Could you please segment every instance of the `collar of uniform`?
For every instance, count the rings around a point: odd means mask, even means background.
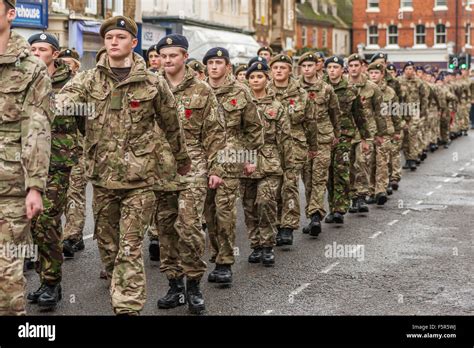
[[[318,79],[317,80],[314,84],[307,83],[304,79],[304,76],[301,76],[299,80],[300,86],[306,90],[315,91],[320,91],[322,88],[322,81]]]
[[[215,88],[211,86],[215,94],[223,94],[231,92],[235,84],[236,80],[231,73],[226,76],[224,83],[220,86],[216,88]],[[209,83],[209,78],[208,79],[207,77],[206,82]]]
[[[19,59],[26,58],[30,53],[29,46],[26,40],[22,36],[18,34],[14,31],[11,31],[10,36],[5,53],[2,55],[0,55],[0,64],[10,64],[15,62]]]
[[[164,71],[165,70],[160,70],[160,75],[166,80],[171,91],[174,93],[184,90],[193,84],[195,78],[194,74],[194,70],[189,67],[189,66],[185,65],[185,74],[183,80],[175,87],[171,86],[168,80]]]
[[[340,89],[344,89],[348,87],[349,84],[347,79],[344,77],[342,77],[340,81],[336,84],[332,84],[328,77],[328,83],[332,86],[335,91]]]
[[[134,52],[133,54],[131,70],[129,76],[125,80],[120,82],[119,85],[128,84],[126,83],[145,81],[147,72],[145,61],[141,56]],[[110,67],[107,53],[105,51],[105,47],[98,52],[96,59],[97,59],[97,67],[102,71],[112,78],[114,78],[114,75]]]
[[[62,82],[70,78],[71,76],[71,71],[68,65],[64,63],[65,62],[61,59],[56,59],[54,63],[56,69],[54,73],[51,77],[51,81],[53,84],[56,83]]]

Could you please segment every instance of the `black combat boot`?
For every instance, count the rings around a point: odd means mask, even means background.
[[[74,243],[74,249],[77,253],[77,251],[81,251],[85,249],[85,246],[83,238],[80,239],[80,240]]]
[[[277,230],[276,241],[276,246],[281,246],[285,244],[283,244],[282,233],[282,228],[279,227]]]
[[[186,297],[188,302],[189,310],[192,314],[202,314],[205,310],[205,305],[203,297],[199,287],[200,282],[199,280],[187,279],[186,284]]]
[[[249,254],[248,261],[250,263],[260,263],[262,260],[262,253],[263,251],[261,247],[256,247],[256,249],[255,247],[250,255]]]
[[[410,170],[412,171],[416,171],[417,169],[416,161],[412,160],[410,162]]]
[[[429,148],[429,149],[432,153],[436,151],[437,147],[434,143],[430,143]]]
[[[365,199],[365,202],[368,204],[375,204],[376,202],[375,196],[373,195],[371,195]]]
[[[329,224],[334,223],[334,215],[333,213],[329,213],[325,218],[324,222]]]
[[[166,295],[158,300],[157,304],[159,309],[169,309],[186,304],[186,299],[184,283],[183,278],[178,278],[174,279],[169,279],[169,289]]]
[[[218,264],[216,264],[214,270],[209,273],[208,278],[208,282],[215,283],[216,281],[217,272],[218,274],[220,271],[220,265]]]
[[[54,309],[62,298],[62,294],[61,285],[59,282],[58,284],[52,285],[46,285],[45,290],[38,298],[37,302],[39,306],[45,309]]]
[[[65,240],[63,243],[63,254],[65,258],[74,258],[75,249],[74,244],[75,244],[74,241],[70,240]]]
[[[292,245],[293,243],[293,230],[290,228],[282,228],[281,231],[281,239],[282,245]]]
[[[231,284],[232,282],[232,274],[231,265],[229,264],[223,264],[221,265],[220,266],[220,270],[216,275],[216,283],[223,284]]]
[[[421,156],[420,155],[420,160],[423,162],[428,156],[428,152],[427,150],[423,150]]]
[[[387,195],[391,195],[393,194],[393,190],[391,185],[389,182],[389,186],[388,184],[386,191]]]
[[[311,223],[309,224],[310,228],[309,234],[314,237],[318,236],[322,231],[321,228],[321,221],[318,213],[316,213],[312,215],[311,219]]]
[[[149,254],[150,260],[155,261],[160,261],[160,249],[159,240],[155,239],[154,239],[150,241],[149,248]]]
[[[308,225],[304,227],[303,226],[302,233],[305,234],[309,234],[310,230],[311,229],[310,224]]]
[[[334,223],[339,224],[343,224],[344,222],[344,214],[343,214],[339,212],[335,212],[334,215]]]
[[[384,205],[387,201],[387,195],[384,193],[378,193],[376,197],[376,201],[377,205]]]
[[[410,167],[410,162],[411,161],[407,160],[406,161],[402,168],[405,169],[409,169]]]
[[[359,197],[358,200],[358,212],[361,213],[367,213],[369,212],[369,208],[366,202],[364,197]]]
[[[46,290],[46,284],[41,284],[39,288],[35,291],[34,292],[30,292],[27,296],[27,298],[30,302],[31,303],[36,304],[38,301],[38,299],[42,293]]]
[[[270,267],[274,265],[275,262],[274,257],[274,252],[272,247],[264,247],[263,250],[262,260],[262,264],[266,267]]]
[[[390,185],[391,185],[392,189],[396,191],[399,189],[399,183],[396,181],[392,181]]]
[[[351,206],[349,208],[349,213],[357,213],[359,210],[359,200],[357,198],[353,198],[351,202]]]

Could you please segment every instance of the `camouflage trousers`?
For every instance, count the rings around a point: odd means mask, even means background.
[[[371,175],[370,176],[370,195],[376,195],[380,193],[386,193],[389,181],[389,164],[390,154],[392,146],[391,141],[391,136],[383,136],[383,142],[380,146],[376,143],[374,144],[375,160],[372,165]]]
[[[69,179],[69,187],[67,191],[67,204],[65,214],[66,220],[63,239],[68,240],[79,241],[83,236],[83,231],[85,223],[85,216],[86,194],[85,194],[87,183],[84,173],[85,169],[85,163],[83,155],[81,156],[78,164],[72,167]]]
[[[445,143],[449,142],[450,124],[450,115],[448,111],[443,111],[440,117],[440,139]]]
[[[427,132],[428,116],[426,116],[421,118],[418,127],[417,137],[418,155],[420,155],[425,148],[426,150],[426,147],[425,140],[427,136]]]
[[[206,241],[205,233],[202,229],[202,218],[207,189],[197,187],[187,189],[180,191],[156,191],[157,205],[155,221],[159,231],[160,247],[160,271],[166,274],[168,279],[172,279],[181,278],[184,274],[189,279],[195,279],[200,280],[206,270],[207,265],[202,259],[204,254]]]
[[[328,192],[328,200],[331,213],[332,212],[346,213],[350,204],[350,163],[351,143],[352,139],[343,137],[341,137],[338,144],[335,147],[332,153],[328,174],[328,182],[327,186]]]
[[[369,151],[362,151],[362,142],[353,143],[351,150],[351,165],[350,172],[351,194],[352,198],[360,197],[364,197],[370,194],[370,179],[372,168],[375,158],[374,144],[372,140],[366,140],[369,147]]]
[[[22,252],[18,252],[21,246],[32,246],[30,231],[30,223],[26,216],[25,197],[0,197],[0,315],[25,315],[25,298],[26,280],[23,274],[23,270],[24,256]]]
[[[460,129],[463,130],[468,130],[469,128],[469,120],[470,104],[470,100],[469,103],[464,102],[462,103],[460,109],[459,107]]]
[[[418,140],[419,123],[419,119],[411,118],[406,121],[407,129],[404,133],[403,150],[406,160],[417,160],[418,156],[421,151],[419,151]]]
[[[313,214],[318,213],[321,218],[325,216],[326,212],[324,208],[324,201],[328,177],[329,168],[331,163],[332,143],[327,144],[319,144],[317,155],[315,158],[306,162],[303,168],[302,173],[303,182],[305,186],[306,204],[306,215],[309,219]]]
[[[400,140],[391,139],[391,143],[388,167],[389,167],[389,180],[399,182],[401,179],[402,174],[401,155],[401,149],[403,141],[403,131],[400,135]]]
[[[239,195],[240,179],[234,178],[224,178],[224,183],[215,190],[208,189],[205,204],[205,216],[209,237],[211,253],[210,262],[220,264],[233,264],[235,261],[234,251],[237,214],[237,199]]]
[[[70,170],[65,170],[61,171],[50,171],[48,178],[47,191],[43,199],[44,212],[33,220],[31,230],[34,244],[38,245],[38,261],[35,262],[35,268],[40,277],[40,282],[50,285],[54,285],[60,283],[62,278],[62,266],[63,262],[62,245],[62,226],[61,217],[66,209],[67,197],[66,193],[68,189]]]
[[[94,239],[97,239],[98,246],[101,259],[111,283],[110,292],[113,309],[116,314],[141,311],[146,301],[146,281],[142,251],[144,234],[150,224],[155,205],[155,194],[151,188],[112,190],[94,186],[94,193],[93,208],[95,224]]]
[[[284,171],[282,185],[279,196],[278,205],[279,219],[281,228],[289,228],[295,230],[299,229],[300,221],[300,212],[299,179],[301,171],[303,167],[303,163],[295,165],[295,168],[288,169]]]
[[[433,113],[431,118],[430,121],[430,136],[429,143],[437,144],[439,138],[440,138],[439,134],[440,124],[440,113],[437,108]]]
[[[272,247],[276,245],[276,237],[278,222],[277,198],[281,188],[282,180],[282,176],[267,176],[260,179],[241,179],[241,194],[246,226],[250,242],[250,246],[253,250],[258,247]]]

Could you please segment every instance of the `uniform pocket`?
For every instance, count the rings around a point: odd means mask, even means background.
[[[155,143],[155,139],[152,132],[147,132],[140,137],[129,142],[129,149],[125,154],[124,158],[127,170],[126,175],[127,181],[132,182],[142,180],[146,180],[153,176],[153,170],[156,162],[154,158]]]

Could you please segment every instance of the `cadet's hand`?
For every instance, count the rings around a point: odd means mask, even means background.
[[[317,151],[308,151],[308,158],[310,159],[314,159],[317,155]]]
[[[339,142],[339,138],[336,138],[336,136],[333,140],[332,145],[334,148]]]
[[[363,152],[368,152],[370,149],[369,144],[364,140],[362,140],[361,143],[361,147]]]
[[[43,204],[41,194],[40,192],[34,189],[30,189],[26,197],[25,204],[26,202],[26,210],[27,218],[30,220],[36,216],[43,212]]]
[[[251,174],[255,172],[256,168],[256,164],[246,163],[244,167],[244,173],[246,176],[250,176]]]
[[[209,178],[209,180],[208,185],[210,189],[216,189],[223,183],[223,179],[218,176],[214,175],[211,175]]]
[[[401,139],[401,135],[399,134],[394,134],[393,136],[394,140],[399,141]]]
[[[377,136],[375,136],[375,142],[378,143],[376,144],[380,146],[382,145],[384,141],[383,137]]]
[[[179,167],[177,171],[178,173],[179,174],[183,176],[187,174],[190,170],[191,168],[191,164],[189,164]]]

